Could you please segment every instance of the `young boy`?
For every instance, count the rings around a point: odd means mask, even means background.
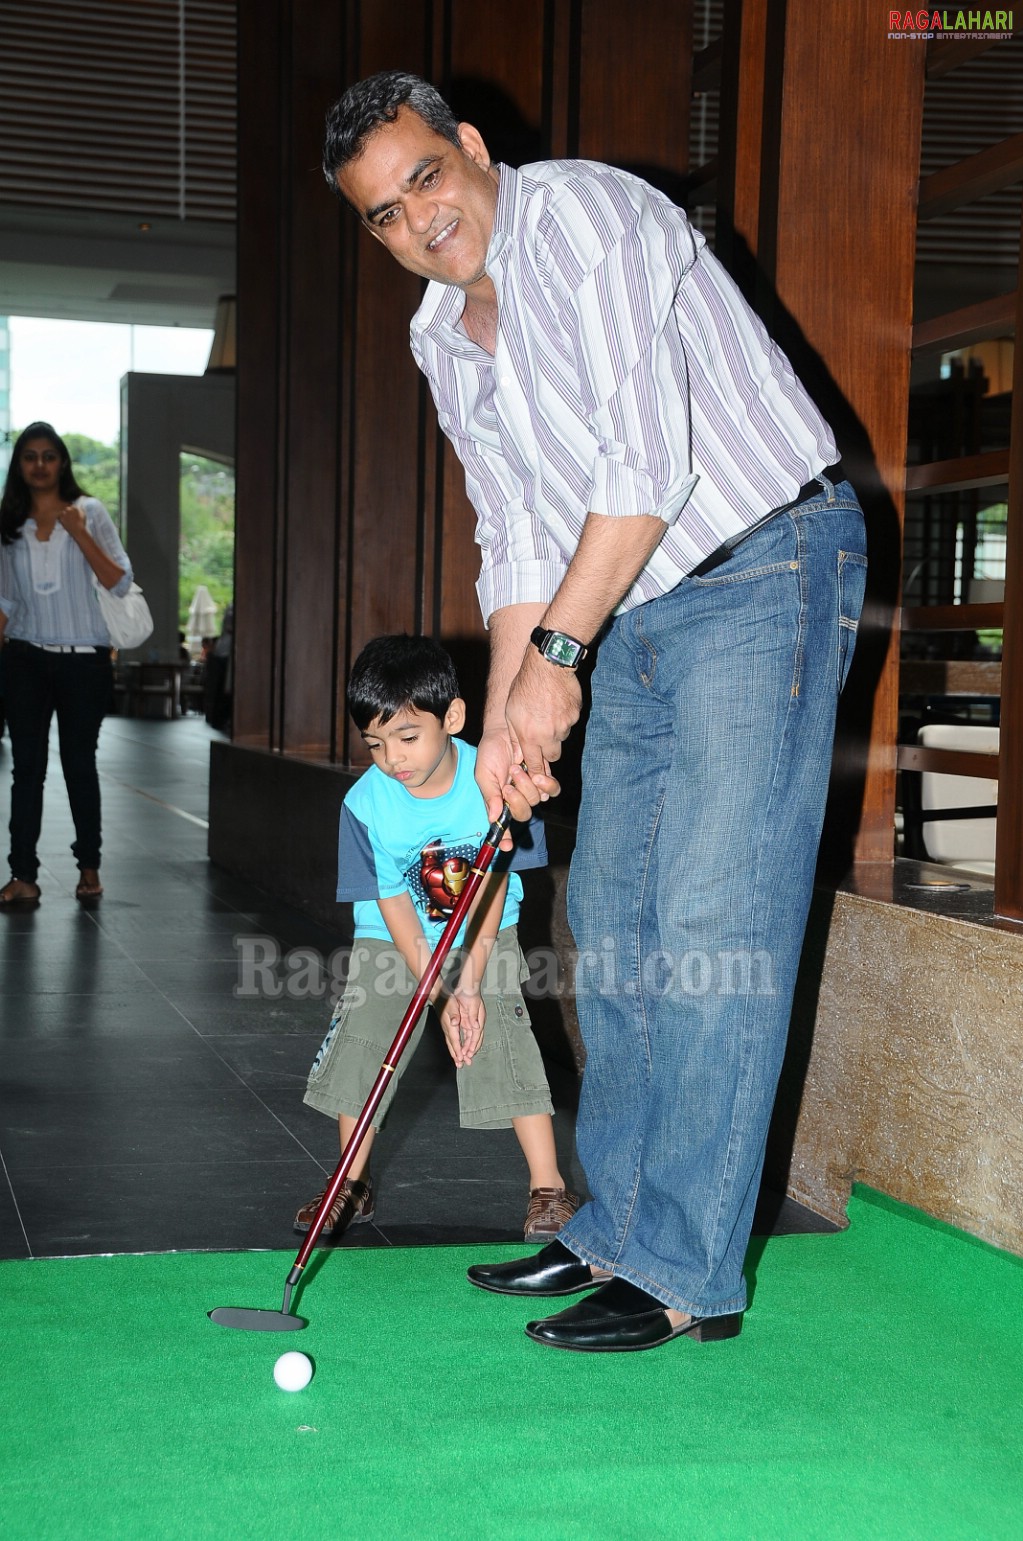
[[[352,1133],[414,988],[444,927],[488,827],[484,801],[474,779],[475,749],[455,736],[465,724],[465,709],[452,662],[441,646],[426,637],[386,636],[369,643],[357,659],[347,688],[348,707],[374,762],[345,797],[340,818],[338,901],[354,903],[355,937],[349,979],[312,1067],[304,1102],[337,1118],[342,1149]],[[523,886],[515,870],[546,865],[543,825],[536,820],[518,828],[513,852],[499,854],[476,896],[431,998],[456,1066],[461,1127],[514,1129],[528,1166],[530,1191],[524,1230],[527,1239],[555,1236],[580,1205],[558,1171],[549,1088],[519,987],[527,972],[517,940],[516,923]],[[375,1125],[367,1134],[322,1231],[326,1237],[374,1216],[373,1186],[368,1170],[372,1142],[422,1033],[421,1021],[382,1099]],[[308,1232],[323,1193],[298,1210],[295,1230]],[[395,950],[404,964],[399,988],[395,989]]]

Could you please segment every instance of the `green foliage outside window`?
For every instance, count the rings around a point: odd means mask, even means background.
[[[118,445],[107,445],[81,434],[69,433],[63,436],[71,457],[76,478],[87,494],[100,500],[110,514],[115,524],[119,525],[120,490],[119,486],[120,470]]]
[[[206,458],[182,454],[181,459],[181,492],[180,496],[181,530],[179,598],[179,627],[186,631],[188,611],[197,588],[204,584],[218,608],[218,633],[226,606],[233,601],[234,561],[234,518],[235,492],[233,467]]]
[[[233,466],[199,456],[183,453],[180,458],[180,509],[179,628],[186,632],[189,608],[198,586],[205,585],[218,609],[216,632],[220,630],[225,608],[233,602],[234,556],[234,511],[235,491]],[[77,479],[88,495],[101,499],[116,524],[120,527],[120,452],[117,444],[104,444],[82,434],[67,433],[63,435],[71,455]]]

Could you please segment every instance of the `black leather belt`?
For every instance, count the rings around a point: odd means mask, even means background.
[[[4,638],[4,646],[16,651],[46,652],[53,654],[71,655],[92,654],[100,653],[107,654],[110,650],[109,646],[95,645],[73,645],[39,644],[16,638]]]
[[[741,543],[776,517],[795,508],[820,495],[823,490],[820,477],[826,476],[830,482],[840,478],[838,467],[829,467],[801,487],[795,498],[785,505],[773,510],[766,516],[720,545],[691,570],[689,576],[703,576],[725,563]]]

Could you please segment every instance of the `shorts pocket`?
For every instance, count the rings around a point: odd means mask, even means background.
[[[330,1059],[335,1046],[339,1042],[352,1007],[352,995],[346,990],[345,994],[339,999],[332,1015],[328,1030],[315,1057],[310,1070],[308,1079],[310,1085],[314,1085],[326,1075]]]
[[[496,1010],[500,1016],[510,1081],[515,1091],[529,1096],[548,1092],[548,1085],[539,1049],[532,1031],[530,1018],[522,996],[501,994],[496,1003]]]

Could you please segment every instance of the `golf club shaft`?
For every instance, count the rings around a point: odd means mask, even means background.
[[[357,1153],[403,1052],[413,1033],[472,901],[491,865],[510,821],[510,811],[505,805],[500,816],[490,827],[465,884],[426,967],[360,1115],[322,1199],[288,1277],[288,1292],[298,1282],[306,1262],[314,1247],[339,1190],[351,1170]]]

